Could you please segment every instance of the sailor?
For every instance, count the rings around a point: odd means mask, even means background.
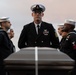
[[[64,24],[59,24],[58,27],[58,32],[60,36],[62,35],[62,31],[63,27]]]
[[[12,47],[11,42],[9,38],[7,32],[9,28],[10,30],[11,24],[11,23],[8,17],[1,17],[0,20],[0,75],[6,75],[6,72],[4,68],[3,60],[9,56],[12,52]]]
[[[63,31],[64,32],[68,33],[67,34],[64,40],[60,42],[62,43],[61,44],[60,51],[61,51],[65,53],[69,56],[74,60],[75,60],[75,64],[73,69],[70,73],[70,75],[76,75],[76,31],[74,30],[76,22],[73,20],[66,20],[64,24]],[[62,32],[62,34],[63,34],[63,33]]]
[[[58,48],[59,46],[59,40],[56,32],[52,24],[48,23],[42,21],[42,19],[44,15],[45,7],[43,5],[39,4],[34,4],[36,5],[32,5],[31,8],[32,12],[32,16],[34,20],[34,21],[28,24],[24,25],[24,26],[20,35],[18,42],[18,46],[19,48],[32,47],[36,47],[34,46],[41,47],[49,47]]]

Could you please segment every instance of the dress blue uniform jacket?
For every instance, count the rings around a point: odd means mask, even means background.
[[[34,22],[31,23],[24,26],[20,36],[19,38],[18,45],[19,48],[32,47],[38,46],[39,47],[49,47],[58,48],[59,46],[59,40],[54,28],[53,28],[52,24],[46,23],[47,22],[42,22],[41,25],[40,30],[38,35],[37,36],[36,29],[34,23]]]
[[[0,63],[2,59],[2,61],[9,56],[12,52],[12,45],[9,38],[7,33],[2,29],[0,27]]]
[[[69,32],[67,36],[64,38],[62,38],[60,46],[60,51],[64,52],[65,53],[74,60],[75,60],[75,63],[73,68],[72,71],[71,70],[69,75],[76,75],[76,31],[72,30],[74,31]]]
[[[3,60],[9,56],[13,51],[12,52],[13,47],[7,33],[6,34],[6,30],[5,32],[1,27],[0,29],[0,75],[6,75],[6,72],[4,68],[4,61]]]
[[[60,45],[60,50],[68,55],[73,59],[76,61],[76,31],[72,30],[74,31],[69,32],[67,36],[65,37],[67,38],[62,38]]]

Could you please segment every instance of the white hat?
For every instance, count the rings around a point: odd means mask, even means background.
[[[45,7],[43,5],[39,4],[35,4],[31,6],[31,10],[34,11],[39,10],[43,12],[45,11]]]
[[[74,20],[68,19],[67,21],[66,19],[64,25],[66,23],[72,25],[74,25],[75,27],[76,22]]]
[[[64,24],[65,23],[60,23],[62,24],[58,24],[59,29],[60,28],[63,28]]]
[[[60,23],[62,24],[58,24],[58,26],[64,26],[64,23]]]
[[[8,17],[1,17],[0,20],[0,22],[10,21]]]

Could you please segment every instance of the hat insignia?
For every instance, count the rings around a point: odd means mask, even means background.
[[[36,7],[38,10],[39,6],[39,5],[37,5]]]

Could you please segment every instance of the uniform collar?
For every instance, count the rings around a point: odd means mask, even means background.
[[[41,27],[41,23],[37,24],[34,22],[36,28],[38,24],[40,28]]]

